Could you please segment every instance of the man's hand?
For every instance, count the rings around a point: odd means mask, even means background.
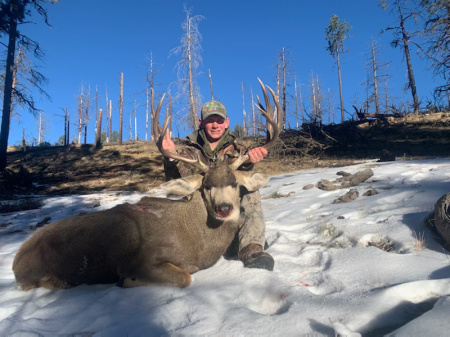
[[[176,152],[176,148],[174,143],[171,139],[170,137],[169,130],[167,130],[165,135],[162,141],[162,145],[161,143],[163,149],[174,153]]]
[[[251,163],[256,163],[262,161],[264,158],[268,153],[267,149],[266,149],[263,147],[257,147],[248,151],[249,158]]]

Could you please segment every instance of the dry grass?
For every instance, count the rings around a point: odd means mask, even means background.
[[[423,250],[427,247],[425,237],[424,239],[425,234],[424,232],[418,233],[414,231],[413,234],[413,247],[416,252]]]

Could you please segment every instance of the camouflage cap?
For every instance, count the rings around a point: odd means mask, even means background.
[[[206,102],[203,106],[201,110],[201,119],[203,120],[212,115],[218,115],[227,118],[227,114],[225,106],[220,102],[212,100],[207,102]]]

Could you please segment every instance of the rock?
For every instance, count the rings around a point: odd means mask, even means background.
[[[308,184],[304,186],[303,189],[304,190],[308,190],[313,188],[314,186],[314,184]]]
[[[374,175],[373,171],[369,168],[366,169],[358,172],[352,176],[351,176],[349,180],[341,184],[341,188],[346,188],[356,186],[363,182],[364,182]]]
[[[316,185],[316,187],[322,190],[328,191],[332,191],[338,189],[339,187],[334,185],[333,183],[325,179],[321,179]]]
[[[30,226],[31,231],[32,230],[36,230],[38,228],[42,227],[46,224],[51,220],[51,217],[45,217],[42,221],[38,222],[35,226]]]
[[[434,225],[439,234],[444,238],[447,243],[447,245],[450,244],[450,193],[447,193],[440,198],[436,203],[434,209]]]
[[[345,194],[334,201],[333,204],[344,203],[350,202],[354,200],[359,196],[359,192],[355,189],[351,189],[350,191]]]
[[[374,189],[372,188],[368,190],[362,195],[365,196],[372,196],[378,194],[378,192]]]
[[[347,172],[343,171],[340,171],[335,174],[339,175],[343,177],[347,177],[352,175],[351,174]]]

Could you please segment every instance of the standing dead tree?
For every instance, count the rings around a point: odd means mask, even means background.
[[[135,99],[134,102],[134,140],[137,141],[138,141],[137,124],[137,104]]]
[[[119,107],[119,137],[118,142],[121,146],[123,137],[122,131],[123,133],[123,95],[124,77],[122,72],[120,75],[120,88]]]
[[[322,87],[319,78],[317,74],[311,73],[311,81],[310,79],[311,87],[311,96],[310,96],[312,111],[311,110],[312,115],[310,117],[311,121],[315,123],[320,122],[321,124],[323,118],[324,108],[323,104],[324,98]]]
[[[244,86],[244,84],[245,83],[241,82],[242,90],[242,98],[243,116],[243,126],[242,124],[243,130],[243,135],[241,136],[245,137],[247,134],[246,118],[247,118],[246,114],[245,105]]]
[[[91,101],[90,94],[90,84],[88,87],[88,91],[85,98],[84,115],[84,144],[88,143],[87,142],[87,129],[90,113],[90,99]]]
[[[84,137],[84,145],[87,141],[87,127],[89,118],[90,108],[90,86],[85,94],[83,86],[81,86],[80,93],[77,99],[78,103],[77,109],[78,113],[77,134],[78,134],[77,139],[78,144],[82,144],[81,143],[82,134]]]
[[[95,127],[94,132],[95,130],[95,135],[97,135],[98,124],[98,120],[99,116],[98,117],[99,112],[98,105],[98,98],[99,98],[97,85],[96,84],[95,91]]]
[[[416,1],[414,0],[379,0],[381,7],[384,9],[388,8],[388,2],[392,2],[392,13],[397,14],[398,25],[396,26],[387,27],[384,31],[393,31],[394,39],[391,43],[391,46],[395,48],[399,47],[402,48],[406,62],[408,78],[408,82],[406,88],[410,89],[413,100],[413,108],[414,114],[418,114],[419,112],[420,103],[418,99],[417,90],[413,68],[412,66],[410,46],[412,44],[421,50],[421,46],[411,39],[417,34],[407,30],[406,23],[410,20],[416,20],[418,13],[414,10],[410,9],[406,6],[410,4],[414,6]]]
[[[182,24],[182,28],[184,32],[181,38],[181,45],[171,50],[170,55],[177,54],[181,54],[181,60],[177,63],[178,73],[178,84],[181,96],[187,97],[188,105],[189,109],[188,114],[189,126],[193,129],[198,129],[198,117],[197,112],[199,109],[199,103],[200,103],[198,87],[195,80],[197,74],[197,70],[202,59],[200,54],[202,50],[200,42],[202,38],[198,28],[199,22],[205,18],[200,15],[192,16],[191,11],[184,7],[186,19]]]
[[[300,117],[299,114],[299,110],[301,113],[301,124],[305,123],[304,109],[303,96],[302,98],[301,84],[297,85],[297,78],[295,78],[294,87],[295,92],[296,116],[296,128],[298,131],[299,127],[299,121]]]
[[[78,98],[78,110],[77,108],[78,114],[78,126],[77,124],[78,135],[77,140],[78,144],[81,144],[81,140],[83,117],[83,101],[84,97],[83,86],[81,86],[81,89],[80,94]]]
[[[70,142],[70,138],[69,134],[70,130],[70,115],[67,110],[67,107],[65,107],[64,110],[64,117],[65,123],[64,132],[65,130],[64,137],[64,146],[67,146]]]
[[[278,54],[277,59],[277,63],[276,67],[277,71],[277,93],[279,97],[280,102],[283,113],[279,122],[279,126],[281,127],[281,130],[286,130],[287,126],[287,116],[289,96],[288,91],[291,85],[290,80],[292,74],[291,63],[293,60],[289,58],[289,51],[286,47],[282,47]]]
[[[210,85],[211,99],[212,100],[214,100],[213,86],[211,72],[209,68],[208,72]]]
[[[156,73],[160,72],[160,69],[155,69],[155,65],[152,52],[148,61],[149,67],[148,65],[146,79],[147,85],[145,90],[146,98],[146,125],[145,140],[148,140],[149,123],[152,121],[153,115],[154,110],[150,111],[150,101],[154,98],[152,93],[155,89],[155,86],[159,84],[155,82]],[[150,138],[154,139],[152,132]],[[151,131],[153,129],[150,129],[150,133]]]
[[[368,60],[366,64],[366,68],[368,76],[366,83],[367,89],[369,92],[372,88],[372,92],[368,95],[368,98],[364,108],[368,110],[370,103],[373,103],[375,107],[375,113],[380,115],[381,111],[381,91],[382,87],[379,85],[382,84],[387,85],[387,80],[389,76],[387,72],[387,67],[389,63],[384,63],[379,61],[380,55],[379,48],[375,40],[372,37],[370,49],[368,53]],[[386,109],[384,112],[387,113]],[[386,87],[385,92],[386,94]]]
[[[335,112],[334,101],[333,90],[329,89],[328,90],[327,98],[328,104],[328,124],[334,124],[335,122]]]
[[[98,150],[101,146],[101,130],[102,116],[103,112],[102,109],[99,109],[98,117],[98,121],[96,133],[96,147]]]

